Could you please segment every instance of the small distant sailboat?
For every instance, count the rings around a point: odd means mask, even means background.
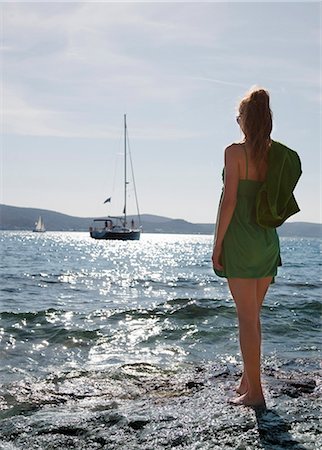
[[[131,162],[131,166],[134,188],[137,210],[137,215],[139,222],[139,226],[137,229],[132,218],[130,225],[128,227],[127,207],[127,186],[129,182],[127,178],[127,130],[126,115],[124,115],[124,201],[123,216],[109,216],[105,218],[94,219],[94,226],[89,227],[90,236],[95,239],[114,240],[139,240],[142,229],[140,221],[140,217],[137,197],[133,173],[132,160]],[[103,202],[107,203],[111,201],[111,196]],[[102,226],[96,226],[101,222]]]
[[[34,227],[33,232],[36,232],[41,233],[46,231],[45,227],[44,222],[41,216],[40,215],[38,219],[35,223],[35,229]]]

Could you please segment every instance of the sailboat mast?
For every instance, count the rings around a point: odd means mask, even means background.
[[[126,147],[127,139],[127,131],[126,118],[126,114],[124,114],[124,212],[123,210],[124,216],[124,227],[126,227],[126,208],[127,190],[127,151]]]

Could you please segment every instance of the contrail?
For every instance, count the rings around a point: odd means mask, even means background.
[[[193,79],[204,81],[212,82],[214,83],[227,85],[231,86],[235,86],[242,87],[247,89],[246,85],[241,83],[226,81],[212,78],[200,77],[190,77]]]

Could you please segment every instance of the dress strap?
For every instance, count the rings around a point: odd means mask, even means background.
[[[248,159],[247,155],[246,146],[244,145],[245,158],[246,166],[246,178],[245,178],[247,181],[248,177]]]

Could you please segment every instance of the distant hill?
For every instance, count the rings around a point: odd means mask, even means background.
[[[84,218],[71,216],[57,212],[42,209],[18,207],[4,205],[0,205],[0,230],[32,230],[39,215],[43,217],[47,231],[87,231],[92,222],[93,217]],[[190,234],[213,234],[214,230],[214,224],[209,224],[191,223],[182,219],[173,219],[161,216],[146,214],[142,214],[141,219],[144,232],[157,233]],[[322,224],[302,222],[290,222],[282,225],[278,230],[280,236],[297,237],[322,237]],[[138,224],[137,216],[129,216],[129,220],[133,219]]]

